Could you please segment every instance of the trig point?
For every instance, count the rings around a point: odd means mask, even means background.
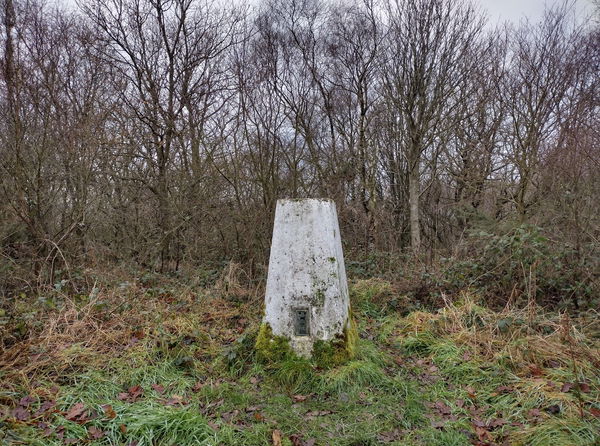
[[[300,356],[322,358],[327,364],[338,363],[352,356],[356,339],[356,330],[350,318],[348,289],[335,202],[327,199],[282,199],[277,202],[269,264],[265,303],[265,315],[257,343],[258,355],[269,356],[269,350],[283,345]]]

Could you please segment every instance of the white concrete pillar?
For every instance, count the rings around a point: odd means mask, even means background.
[[[314,342],[318,340],[328,341],[342,338],[349,327],[349,296],[336,208],[332,199],[283,199],[277,201],[266,289],[264,323],[269,324],[273,335],[287,338],[292,349],[298,354],[305,357],[311,357]]]

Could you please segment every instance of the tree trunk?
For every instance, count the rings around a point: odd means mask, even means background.
[[[409,215],[411,239],[411,248],[414,254],[419,253],[421,242],[419,214],[420,178],[419,165],[418,160],[417,162],[413,162],[409,172]]]

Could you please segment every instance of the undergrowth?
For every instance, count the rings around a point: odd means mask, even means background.
[[[445,297],[446,305],[435,312],[420,311],[402,312],[404,299],[390,284],[379,279],[353,283],[351,297],[360,337],[354,358],[344,364],[324,369],[305,359],[288,357],[275,364],[265,364],[256,357],[254,347],[260,323],[261,301],[244,297],[241,291],[184,288],[150,296],[143,289],[107,288],[86,299],[65,299],[63,305],[38,313],[25,335],[0,353],[0,439],[3,444],[61,445],[68,444],[109,445],[270,445],[280,433],[282,445],[508,445],[600,445],[600,345],[597,313],[582,313],[576,319],[564,314],[549,314],[534,306],[493,311],[486,309],[473,292],[465,292],[452,299]]]

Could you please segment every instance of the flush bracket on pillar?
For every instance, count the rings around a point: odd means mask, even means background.
[[[293,308],[294,332],[294,336],[310,336],[309,321],[309,308]]]

